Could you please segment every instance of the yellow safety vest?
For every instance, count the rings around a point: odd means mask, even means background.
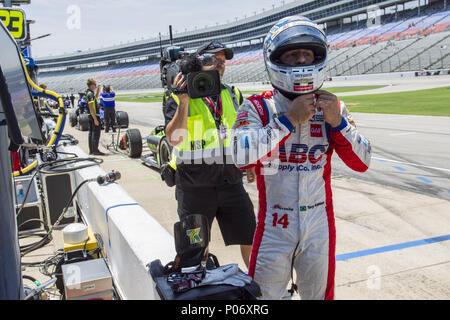
[[[189,161],[193,164],[205,162],[209,164],[216,163],[224,163],[224,156],[231,158],[231,150],[230,137],[231,129],[236,119],[236,112],[239,107],[240,94],[238,89],[226,86],[221,91],[222,110],[221,125],[226,131],[226,138],[220,138],[219,134],[219,130],[209,108],[201,98],[195,99],[189,99],[189,107],[187,123],[187,127],[188,133],[181,143],[173,148],[171,161],[168,163],[172,168],[176,169],[177,162],[183,161]],[[179,101],[177,96],[172,93],[172,96],[178,105]]]

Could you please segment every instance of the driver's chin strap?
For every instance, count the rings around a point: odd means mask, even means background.
[[[307,94],[313,94],[318,90],[321,88],[313,91],[313,92],[297,94],[291,93],[278,88],[274,87],[277,91],[283,95],[283,96],[292,101],[293,100],[300,96]]]

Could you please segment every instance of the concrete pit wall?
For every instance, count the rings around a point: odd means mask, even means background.
[[[94,233],[99,233],[102,239],[107,262],[119,295],[123,299],[160,299],[154,288],[154,283],[150,275],[147,264],[156,259],[160,259],[163,265],[174,259],[176,253],[173,236],[168,232],[117,183],[111,183],[104,185],[100,185],[96,182],[90,182],[82,186],[77,195],[76,199],[84,220],[92,229]],[[74,171],[74,181],[76,186],[86,179],[94,178],[107,173],[98,165]],[[81,149],[75,146],[65,146],[58,150],[76,154],[81,158],[89,157]]]

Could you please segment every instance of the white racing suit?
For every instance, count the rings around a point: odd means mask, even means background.
[[[297,277],[296,284],[302,299],[334,299],[335,247],[336,238],[331,186],[331,157],[334,149],[348,167],[356,171],[363,172],[367,170],[371,159],[371,147],[369,142],[359,134],[349,113],[343,102],[339,102],[342,116],[342,123],[334,129],[324,121],[323,111],[317,112],[309,122],[294,127],[283,114],[287,112],[291,101],[275,90],[273,94],[269,91],[259,96],[255,95],[245,100],[240,108],[232,131],[233,159],[239,168],[244,169],[255,166],[259,196],[259,207],[257,227],[255,233],[249,269],[249,273],[260,286],[262,291],[262,299],[279,299],[286,294],[287,285],[291,277],[292,268],[296,269]]]

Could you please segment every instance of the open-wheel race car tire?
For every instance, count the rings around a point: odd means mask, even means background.
[[[125,134],[125,140],[126,150],[129,157],[134,158],[140,157],[142,153],[142,138],[139,130],[137,129],[128,129]]]
[[[159,149],[159,165],[162,166],[162,165],[167,163],[171,160],[172,148],[167,138],[165,137],[163,137],[160,142]]]
[[[88,131],[89,129],[89,115],[87,114],[80,114],[79,117],[78,121],[79,123],[79,127],[81,131]]]
[[[78,122],[77,114],[74,112],[70,112],[69,115],[69,120],[71,127],[77,126],[76,125]]]
[[[120,127],[121,128],[128,128],[129,124],[129,120],[127,112],[121,111],[116,111],[116,122]]]

